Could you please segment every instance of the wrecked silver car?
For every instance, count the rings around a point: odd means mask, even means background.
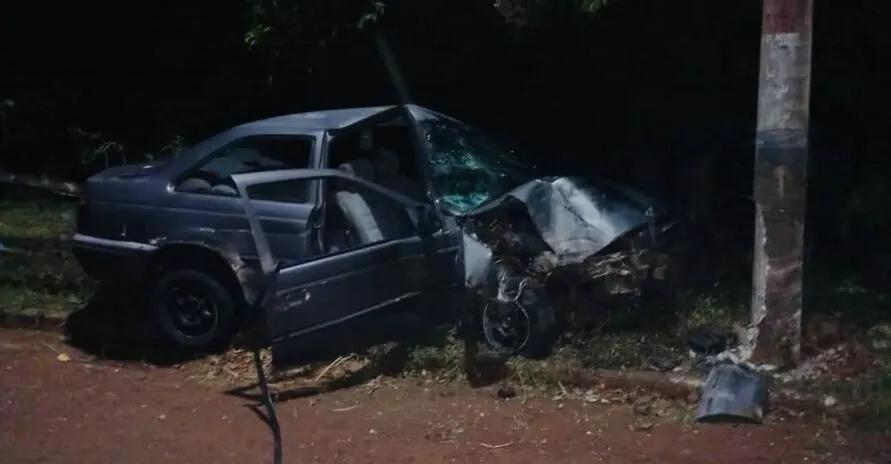
[[[161,334],[174,343],[191,349],[221,346],[249,322],[262,321],[275,358],[298,357],[311,350],[344,349],[440,324],[458,322],[500,353],[534,355],[546,353],[564,323],[579,324],[580,313],[596,319],[601,303],[617,295],[641,295],[651,282],[663,280],[674,267],[670,236],[675,223],[656,202],[621,184],[570,177],[542,177],[496,140],[457,120],[419,106],[405,105],[325,111],[288,115],[244,124],[219,134],[166,161],[107,169],[88,180],[84,187],[77,214],[74,251],[81,266],[99,281],[134,284],[146,292],[149,309]],[[275,269],[275,286],[261,315],[254,315],[257,297],[271,268]]]

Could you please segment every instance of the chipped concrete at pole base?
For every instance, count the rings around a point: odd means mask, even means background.
[[[753,289],[751,307],[752,314],[751,321],[747,331],[742,334],[739,356],[742,360],[747,361],[751,358],[753,349],[758,337],[758,329],[765,319],[767,311],[764,302],[764,279],[763,275],[769,263],[765,263],[764,255],[765,233],[764,217],[761,213],[758,205],[756,205],[755,226],[755,249],[753,259],[753,268],[752,283]]]
[[[803,223],[790,218],[769,218],[774,212],[758,205],[756,225],[762,230],[763,242],[758,245],[765,250],[756,262],[755,267],[760,268],[753,283],[755,290],[755,302],[752,308],[753,328],[748,337],[751,349],[750,355],[753,360],[771,362],[783,366],[797,362],[800,357],[800,337],[802,280]],[[782,224],[787,221],[792,224]]]
[[[753,268],[752,324],[745,339],[746,348],[742,354],[743,358],[766,362],[772,362],[781,366],[796,362],[800,356],[800,339],[803,249],[803,227],[804,198],[799,198],[797,206],[785,195],[785,202],[774,200],[771,206],[760,200],[756,208],[756,250]],[[760,176],[757,188],[768,198],[772,194],[779,198],[781,187],[764,181]]]

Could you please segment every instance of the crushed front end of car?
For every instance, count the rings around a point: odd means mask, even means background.
[[[547,298],[536,298],[552,306],[547,312],[554,316],[526,315],[524,319],[532,320],[552,318],[564,330],[581,330],[639,314],[643,304],[657,300],[667,312],[672,310],[670,298],[683,265],[686,243],[683,221],[673,217],[658,203],[627,187],[616,183],[565,177],[550,177],[531,181],[484,205],[465,218],[465,280],[471,295],[482,300],[483,308],[505,299],[504,295],[517,294],[517,289],[505,289],[506,282],[519,282],[517,276],[524,276],[527,282],[534,282],[546,288]],[[495,346],[498,350],[512,354],[515,349]],[[522,308],[528,313],[536,308]]]

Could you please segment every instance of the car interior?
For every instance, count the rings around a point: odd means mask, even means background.
[[[241,173],[309,167],[312,145],[308,140],[297,138],[255,137],[225,148],[178,185],[177,189],[181,191],[229,196],[238,196],[237,190],[231,176],[237,173]],[[251,198],[298,203],[304,202],[306,198],[306,188],[295,188],[294,182],[276,182],[254,186],[251,190]]]
[[[339,169],[420,202],[428,202],[421,179],[419,166],[409,127],[401,117],[395,120],[362,129],[360,133],[345,134],[333,139],[329,147],[328,166]],[[326,185],[327,204],[338,206],[327,210],[325,240],[327,253],[344,249],[409,236],[416,233],[409,211],[391,199],[349,182],[333,182]]]

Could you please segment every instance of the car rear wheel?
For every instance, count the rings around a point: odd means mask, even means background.
[[[554,306],[543,285],[533,278],[515,273],[504,267],[499,267],[498,272],[499,277],[486,288],[481,310],[481,326],[483,340],[489,349],[503,356],[520,356],[532,358],[540,358],[549,355],[556,340],[556,327]]]
[[[177,269],[167,271],[160,275],[150,291],[150,303],[153,316],[162,337],[182,349],[199,351],[220,349],[230,343],[237,327],[236,308],[235,298],[217,279],[202,271],[190,269]]]

